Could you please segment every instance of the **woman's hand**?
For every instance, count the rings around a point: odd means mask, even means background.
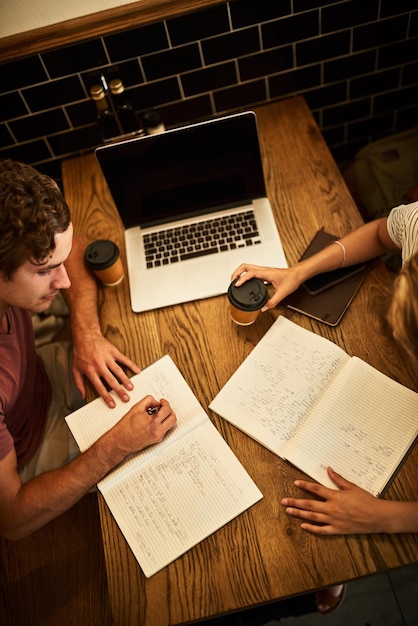
[[[338,488],[334,490],[320,485],[302,480],[295,481],[295,486],[320,498],[321,500],[292,498],[288,497],[282,499],[281,504],[286,507],[286,513],[291,516],[302,519],[301,528],[318,535],[389,532],[391,507],[396,503],[387,502],[376,498],[366,491],[346,480],[328,467],[328,475]]]
[[[265,267],[253,265],[241,264],[233,273],[231,280],[239,277],[236,283],[238,287],[247,281],[253,278],[257,278],[266,282],[272,285],[274,289],[274,292],[261,311],[265,311],[276,306],[280,301],[299,287],[302,281],[298,275],[298,271],[295,267],[283,269],[279,268]]]

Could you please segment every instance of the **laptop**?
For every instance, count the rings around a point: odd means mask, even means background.
[[[218,295],[226,293],[232,273],[241,262],[287,268],[287,263],[266,191],[260,150],[256,115],[252,110],[172,129],[159,134],[144,136],[95,148],[95,154],[125,228],[125,238],[131,305],[134,312],[140,312]]]

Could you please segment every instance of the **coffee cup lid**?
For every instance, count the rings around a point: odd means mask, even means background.
[[[112,240],[96,240],[89,244],[86,249],[84,257],[85,263],[89,269],[96,270],[103,270],[112,266],[119,257],[119,248]]]
[[[262,308],[267,301],[269,296],[267,288],[262,280],[255,278],[248,280],[240,286],[236,288],[235,284],[238,279],[237,277],[230,285],[228,289],[228,297],[230,302],[238,309],[246,311],[254,311]]]

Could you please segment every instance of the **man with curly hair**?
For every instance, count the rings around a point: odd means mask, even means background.
[[[127,401],[132,385],[123,368],[127,367],[136,373],[140,371],[137,365],[113,346],[101,333],[97,309],[97,287],[95,279],[84,266],[84,245],[74,237],[69,209],[56,183],[30,166],[10,160],[0,161],[0,535],[10,539],[18,539],[31,533],[72,506],[114,467],[129,455],[161,440],[176,421],[176,416],[166,400],[147,396],[129,410],[122,420],[81,455],[64,421],[65,416],[83,403],[85,394],[84,376],[88,378],[98,393],[110,408],[116,405],[108,390],[113,389],[122,401]],[[45,312],[61,289],[71,313],[72,347],[69,342],[50,344],[36,352],[31,314]],[[146,410],[161,403],[161,410],[150,416]]]

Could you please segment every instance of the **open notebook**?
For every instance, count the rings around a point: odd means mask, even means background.
[[[82,452],[121,419],[133,404],[149,393],[157,399],[167,398],[177,415],[177,424],[160,443],[145,449],[128,458],[99,482],[98,487],[146,577],[151,576],[223,526],[262,498],[262,494],[210,420],[171,358],[167,354],[132,378],[135,386],[128,403],[122,403],[116,397],[116,407],[110,410],[100,397],[67,416],[66,421]]]
[[[375,495],[382,495],[398,470],[415,441],[418,433],[417,421],[418,403],[417,393],[385,375],[355,356],[351,357],[336,344],[279,316],[271,327],[209,405],[211,409],[279,456],[290,462],[324,485],[335,488],[326,471],[328,465],[349,480]]]

